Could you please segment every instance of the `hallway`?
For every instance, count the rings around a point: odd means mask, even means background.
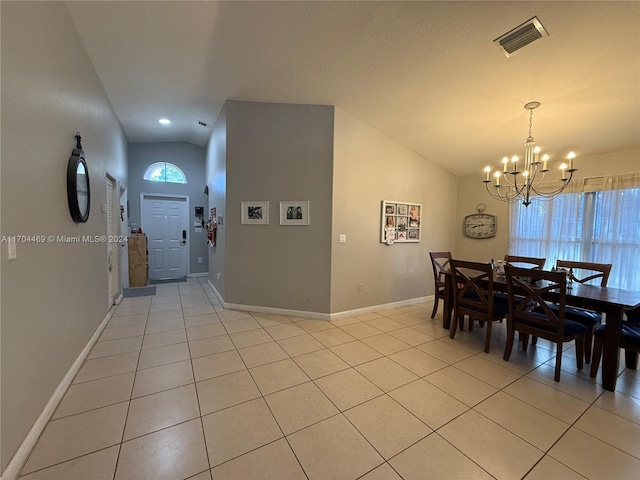
[[[502,361],[506,324],[496,324],[492,352],[483,353],[484,329],[459,332],[453,341],[441,326],[441,315],[430,320],[431,304],[419,304],[330,322],[223,309],[203,278],[191,278],[185,283],[161,284],[153,297],[126,298],[119,305],[52,418],[22,471],[23,480],[122,479],[321,479],[530,478],[637,478],[640,462],[640,372],[622,370],[616,393],[606,392],[585,371],[576,373],[572,346],[564,354],[561,382],[553,382],[554,352],[544,340],[527,352],[515,351],[510,362]]]

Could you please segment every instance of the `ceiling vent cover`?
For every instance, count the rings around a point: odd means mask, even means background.
[[[494,40],[494,42],[507,57],[509,57],[522,48],[541,38],[545,37],[549,35],[537,17],[533,18]]]

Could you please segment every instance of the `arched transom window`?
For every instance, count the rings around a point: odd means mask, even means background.
[[[143,179],[156,182],[181,183],[183,184],[187,183],[186,177],[183,171],[174,164],[166,162],[155,162],[146,169]]]

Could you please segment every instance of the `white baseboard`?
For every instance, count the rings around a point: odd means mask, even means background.
[[[208,272],[202,272],[200,273],[191,273],[187,276],[191,278],[198,277],[206,277],[208,276]]]
[[[221,295],[212,283],[210,279],[207,281],[208,285],[211,289],[215,295],[218,299],[219,302],[224,306],[225,306],[225,303]]]
[[[357,309],[329,314],[330,318],[328,319],[332,320],[366,314],[392,308],[397,308],[410,305],[428,302],[433,300],[435,296],[431,295],[431,296],[418,297],[410,299],[395,302],[359,308]]]
[[[115,305],[109,311],[87,344],[76,359],[52,395],[39,416],[2,474],[0,480],[16,480],[20,472],[54,412],[95,343],[111,318],[115,310]]]
[[[333,320],[375,312],[382,310],[401,307],[435,300],[433,295],[420,297],[384,304],[370,306],[357,309],[333,313],[326,313],[303,311],[288,309],[250,305],[226,303],[209,279],[208,284],[224,308],[262,313],[275,314],[324,320]]]

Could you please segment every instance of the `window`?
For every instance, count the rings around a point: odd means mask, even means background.
[[[600,179],[599,185],[595,188],[586,179],[579,183],[577,192],[562,194],[550,201],[535,201],[526,209],[519,202],[511,205],[509,254],[547,258],[545,268],[550,269],[560,259],[613,264],[608,286],[634,290],[640,290],[640,196],[639,174]]]
[[[150,181],[157,182],[180,183],[184,184],[187,183],[186,177],[182,170],[174,164],[165,162],[158,162],[149,166],[146,170],[143,178]]]

